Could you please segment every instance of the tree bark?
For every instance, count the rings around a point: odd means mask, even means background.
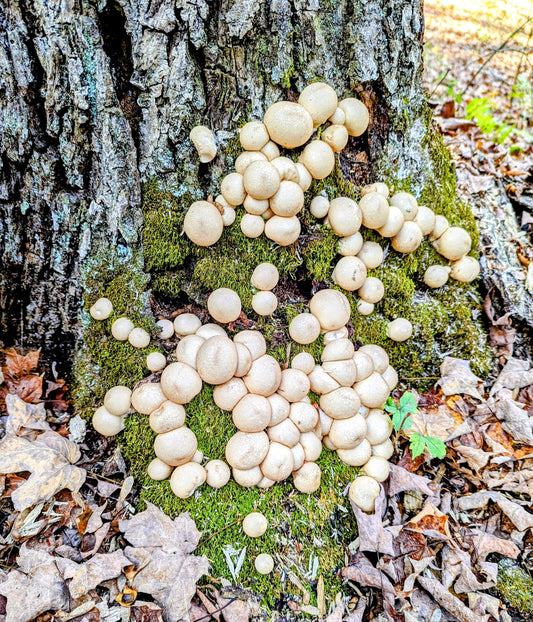
[[[427,187],[444,187],[449,164],[446,158],[436,167],[432,144],[433,131],[421,83],[423,22],[422,5],[418,0],[234,0],[124,0],[101,2],[86,0],[0,0],[0,68],[0,247],[3,259],[0,279],[1,345],[43,346],[53,359],[68,362],[87,316],[80,303],[92,269],[104,262],[111,266],[126,265],[143,277],[141,183],[154,179],[177,196],[200,183],[203,196],[216,191],[221,174],[228,166],[223,150],[239,125],[252,118],[259,120],[269,104],[281,98],[294,98],[310,80],[320,78],[332,85],[341,97],[358,95],[370,109],[371,121],[367,134],[352,141],[340,160],[341,169],[353,182],[412,180],[411,188],[420,193]],[[200,166],[187,134],[198,121],[214,128],[223,154],[210,166]]]

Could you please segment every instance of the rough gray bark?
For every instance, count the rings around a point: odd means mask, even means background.
[[[370,108],[372,121],[367,136],[353,141],[341,165],[355,180],[417,178],[419,187],[436,182],[428,151],[429,118],[421,85],[423,19],[420,0],[233,0],[120,0],[116,3],[86,0],[0,0],[0,247],[3,259],[0,280],[1,344],[43,345],[54,358],[66,359],[79,332],[80,304],[84,283],[92,268],[104,261],[114,265],[124,262],[142,272],[141,227],[141,182],[154,178],[179,195],[191,179],[198,179],[198,163],[187,134],[196,121],[212,125],[222,146],[243,121],[260,117],[269,104],[283,97],[292,97],[314,78],[326,79],[342,97],[357,94]],[[208,174],[202,168],[199,173],[206,191],[215,190],[214,181],[225,163],[220,157]]]

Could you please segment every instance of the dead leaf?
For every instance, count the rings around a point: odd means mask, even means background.
[[[451,395],[464,394],[469,395],[477,399],[482,400],[482,396],[479,391],[479,386],[482,381],[471,370],[469,361],[459,359],[451,357],[446,357],[440,366],[441,378],[438,382],[445,396]]]
[[[30,403],[35,403],[39,401],[42,395],[42,389],[43,377],[36,375],[30,375],[17,379],[5,378],[5,386],[0,387],[0,390],[6,398],[8,393],[17,395],[22,399]]]
[[[138,601],[130,608],[130,618],[131,622],[163,622],[162,613],[161,608],[153,603],[142,601]],[[189,619],[193,622],[204,615],[200,615],[196,618],[189,612]],[[202,610],[202,614],[206,614]]]
[[[356,553],[350,566],[343,568],[342,575],[345,578],[356,582],[363,586],[373,587],[382,590],[385,597],[391,606],[394,606],[395,592],[394,587],[386,576],[371,564],[367,557],[362,553]]]
[[[488,533],[481,533],[472,536],[472,541],[475,553],[476,561],[479,563],[484,562],[487,556],[491,553],[498,553],[508,558],[516,559],[520,553],[520,549],[515,544],[509,540],[503,539]]]
[[[505,397],[502,399],[492,400],[491,407],[495,414],[502,423],[503,429],[510,434],[515,441],[521,442],[533,445],[532,421],[529,416],[527,411],[523,409],[523,405],[511,399]]]
[[[28,354],[24,355],[19,354],[14,348],[1,351],[6,357],[6,365],[4,371],[6,374],[14,378],[27,375],[38,366],[41,349],[28,352]]]
[[[404,529],[406,529],[424,534],[427,538],[441,540],[451,540],[452,538],[448,524],[448,516],[443,513],[430,502],[427,500],[422,510],[408,522]]]
[[[486,589],[493,587],[494,584],[481,582],[476,576],[472,569],[472,559],[468,553],[456,547],[447,546],[444,547],[442,555],[442,583],[445,588],[449,589],[453,588],[457,594]]]
[[[388,494],[391,496],[407,490],[416,490],[431,497],[436,497],[439,493],[439,487],[427,478],[408,471],[398,465],[390,464],[390,474],[388,482]]]
[[[461,622],[488,622],[490,616],[481,616],[474,613],[465,606],[460,599],[455,596],[444,587],[440,582],[433,578],[424,576],[419,576],[417,580],[420,584],[437,602],[441,606],[454,616]]]
[[[24,401],[19,396],[10,394],[6,396],[6,405],[8,416],[6,424],[6,434],[13,434],[19,436],[25,436],[36,437],[36,431],[50,431],[51,429],[46,420],[46,411],[42,403],[34,405]]]
[[[39,435],[33,442],[20,437],[9,435],[4,437],[0,442],[0,473],[15,473],[25,471],[31,472],[29,479],[15,490],[11,496],[15,509],[20,511],[30,507],[39,502],[49,500],[59,491],[66,488],[74,492],[78,491],[85,481],[86,471],[73,465],[80,457],[80,451],[78,446],[54,432],[50,431]]]
[[[520,532],[533,527],[533,514],[528,512],[517,503],[508,499],[501,492],[483,490],[470,495],[457,497],[455,500],[455,505],[457,509],[464,511],[486,507],[489,501],[496,502],[500,509],[504,512],[517,528]]]
[[[529,365],[528,361],[521,360],[514,358],[509,359],[496,380],[490,391],[490,395],[496,395],[503,389],[508,389],[512,390],[525,387],[529,385],[533,384],[533,369],[529,369]]]
[[[381,487],[380,495],[376,501],[375,512],[371,514],[367,514],[360,509],[352,502],[350,502],[357,522],[359,541],[359,551],[377,552],[388,555],[394,556],[393,535],[390,530],[383,527],[382,518],[387,505],[387,499],[383,487]]]
[[[463,422],[459,415],[455,418],[444,404],[436,408],[420,409],[415,413],[411,415],[413,423],[409,430],[409,434],[416,432],[423,435],[436,437],[445,442],[453,439],[455,436],[454,432]],[[468,423],[466,427],[461,426],[461,433],[464,434],[468,428]]]

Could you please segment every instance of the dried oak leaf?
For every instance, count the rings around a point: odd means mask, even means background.
[[[27,548],[25,543],[20,549],[17,560],[20,570],[10,570],[5,581],[0,584],[0,594],[7,598],[5,622],[29,622],[34,619],[40,614],[50,610],[54,611],[69,608],[69,598],[68,591],[56,565],[56,559],[46,552]]]
[[[529,369],[529,362],[514,358],[509,359],[496,380],[490,391],[490,395],[496,395],[503,389],[508,389],[513,390],[517,388],[523,388],[533,384],[533,369]]]
[[[77,445],[54,432],[50,431],[42,434],[32,442],[24,438],[11,435],[6,435],[0,442],[0,473],[8,474],[26,471],[32,472],[28,480],[14,491],[11,496],[15,509],[21,511],[30,507],[37,503],[51,499],[59,491],[66,488],[76,493],[85,481],[86,471],[73,465],[80,457],[80,451]]]
[[[489,501],[494,501],[513,523],[519,531],[524,531],[533,527],[533,514],[528,512],[516,502],[512,501],[499,492],[495,491],[488,491],[484,490],[470,495],[457,497],[454,503],[456,508],[461,511],[466,511],[485,507]]]
[[[196,589],[196,583],[202,575],[208,573],[209,563],[205,556],[200,557],[192,555],[198,544],[201,534],[188,514],[182,514],[172,520],[154,505],[147,502],[147,509],[128,520],[120,520],[119,526],[125,537],[133,546],[126,547],[125,554],[136,567],[141,569],[132,580],[131,585],[134,589],[151,594],[156,602],[162,607],[164,619],[170,622],[186,617],[189,606]]]
[[[387,505],[387,499],[383,487],[381,487],[380,494],[376,502],[375,513],[368,514],[359,509],[353,502],[350,502],[357,522],[359,539],[359,551],[377,552],[395,557],[395,552],[393,544],[394,538],[391,528],[384,528],[382,518]]]
[[[442,377],[438,382],[445,396],[452,395],[467,394],[477,399],[482,400],[482,396],[479,391],[479,384],[483,382],[471,370],[469,361],[459,359],[451,357],[446,357],[441,365],[440,369]]]
[[[25,355],[20,354],[13,348],[2,351],[6,358],[6,364],[3,370],[5,374],[10,376],[13,378],[27,375],[38,366],[41,349],[31,351]]]
[[[8,416],[6,424],[6,434],[11,434],[19,436],[30,436],[35,439],[36,434],[43,431],[50,431],[51,429],[46,420],[46,411],[42,403],[36,404],[31,404],[25,401],[18,396],[10,394],[6,396],[6,405]]]

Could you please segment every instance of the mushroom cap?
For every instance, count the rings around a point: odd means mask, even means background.
[[[341,338],[326,344],[322,352],[321,358],[322,362],[333,361],[341,361],[351,359],[354,354],[354,345],[348,338]]]
[[[308,375],[312,372],[315,366],[315,362],[313,357],[310,353],[306,352],[301,352],[293,358],[291,362],[291,366],[293,369],[297,369],[303,372]]]
[[[332,124],[324,131],[321,137],[323,141],[329,145],[334,152],[340,152],[345,148],[349,138],[348,132],[345,126],[340,124]]]
[[[113,337],[117,340],[122,341],[126,341],[129,335],[134,328],[134,324],[129,318],[125,317],[121,317],[114,321],[111,327],[111,332]]]
[[[178,404],[185,404],[190,402],[202,389],[202,380],[196,370],[184,363],[177,362],[169,365],[163,370],[160,381],[162,390],[165,396],[170,400]]]
[[[454,279],[461,282],[471,282],[479,276],[480,270],[479,262],[474,257],[466,256],[452,263],[451,268],[450,276]]]
[[[92,423],[94,429],[103,436],[114,436],[124,429],[124,417],[111,414],[104,406],[100,406],[93,414]]]
[[[203,453],[201,450],[197,450],[193,456],[192,460],[191,461],[196,463],[201,464],[204,458],[204,454]]]
[[[131,394],[131,404],[134,410],[141,414],[149,414],[160,407],[166,400],[166,398],[161,389],[160,383],[156,382],[154,383],[146,383],[136,387]]]
[[[339,102],[338,106],[345,114],[345,119],[344,124],[346,127],[350,136],[361,136],[366,130],[369,123],[369,112],[366,106],[360,101],[354,98],[347,98]]]
[[[302,446],[304,450],[306,462],[312,462],[316,461],[320,457],[322,450],[322,440],[318,438],[314,432],[305,432],[300,435],[300,439],[299,441]]]
[[[335,157],[333,149],[325,142],[321,140],[313,140],[305,146],[299,160],[307,169],[314,179],[323,179],[331,173],[335,165]]]
[[[348,327],[344,326],[339,329],[329,331],[325,331],[324,336],[324,344],[326,345],[331,342],[340,339],[347,338],[349,333],[347,328]]]
[[[220,288],[213,291],[208,297],[207,302],[208,311],[215,320],[222,323],[226,323],[234,321],[238,318],[241,312],[241,301],[239,296],[234,290],[227,288]]]
[[[313,216],[318,219],[326,217],[328,214],[330,202],[326,196],[318,195],[311,200],[310,207],[310,211]]]
[[[357,369],[354,362],[350,357],[350,359],[337,361],[327,361],[322,363],[322,367],[326,373],[327,373],[338,382],[341,386],[350,387],[356,382]]]
[[[217,153],[217,149],[214,135],[209,127],[202,125],[193,127],[189,135],[190,139],[193,143],[199,155],[200,163],[207,163],[214,159]]]
[[[346,116],[344,112],[341,108],[337,107],[334,113],[330,116],[329,121],[333,124],[340,124],[344,125],[346,118]]]
[[[295,446],[299,442],[300,436],[300,432],[295,423],[290,418],[286,418],[279,423],[268,428],[267,433],[270,440],[291,447]]]
[[[175,355],[178,362],[182,362],[196,369],[197,365],[196,364],[198,351],[205,341],[206,340],[198,335],[193,334],[186,336],[180,340],[176,348]]]
[[[378,243],[370,241],[363,242],[363,244],[357,256],[365,265],[368,270],[376,268],[381,265],[384,255],[382,247]]]
[[[129,343],[134,347],[139,348],[144,348],[148,346],[150,342],[150,337],[149,333],[142,328],[136,327],[129,333],[128,338]]]
[[[313,120],[311,116],[303,106],[296,103],[285,101],[281,101],[270,106],[265,113],[263,121],[266,127],[272,141],[283,147],[290,149],[301,146],[308,141],[313,132]]]
[[[244,175],[245,170],[252,162],[257,161],[261,161],[266,162],[268,161],[265,155],[259,151],[245,151],[236,158],[234,166],[237,173]],[[224,202],[229,208],[229,205],[224,198]]]
[[[275,392],[279,387],[281,380],[281,370],[277,361],[271,355],[264,355],[254,360],[249,372],[243,378],[246,386],[249,392],[267,397]]]
[[[377,192],[365,194],[359,201],[359,206],[362,213],[362,224],[366,227],[372,229],[380,229],[386,225],[389,213],[389,204],[386,198]]]
[[[221,488],[227,484],[231,475],[230,467],[222,460],[211,460],[205,465],[206,477],[206,483],[211,487],[216,489]]]
[[[188,427],[182,426],[162,434],[157,435],[154,442],[154,450],[157,457],[164,462],[172,466],[176,466],[184,464],[190,461],[193,457],[197,449],[197,440],[195,434]]]
[[[372,446],[372,456],[378,456],[386,460],[390,459],[394,452],[394,446],[391,440],[387,438],[383,443]]]
[[[354,353],[352,359],[356,366],[356,378],[357,382],[363,380],[371,375],[374,370],[374,363],[372,358],[369,354],[364,352],[360,349]]]
[[[240,222],[240,228],[242,232],[245,236],[249,238],[254,239],[258,237],[264,232],[265,224],[264,219],[260,216],[247,213],[243,215],[243,216]]]
[[[274,426],[280,423],[289,417],[290,409],[290,403],[283,397],[277,393],[273,393],[273,394],[267,397],[271,407],[271,417],[270,426]]]
[[[245,191],[254,198],[260,200],[268,199],[276,194],[280,186],[280,176],[276,168],[270,162],[258,160],[248,164],[244,173],[243,180]]]
[[[252,363],[252,356],[250,350],[243,344],[234,342],[236,347],[237,355],[237,368],[233,375],[241,377],[247,374],[251,367]]]
[[[168,478],[171,474],[173,470],[172,466],[168,465],[158,458],[154,458],[150,463],[147,468],[147,475],[152,479],[156,481],[162,481]]]
[[[350,256],[344,256],[337,262],[332,275],[334,282],[347,291],[354,291],[362,287],[365,282],[367,275],[367,269],[364,263],[356,257]]]
[[[237,368],[237,351],[235,345],[231,339],[226,336],[215,336],[206,340],[202,345],[198,351],[197,358],[197,369],[201,379],[210,384],[216,385],[225,383],[232,378]]]
[[[257,466],[244,470],[232,468],[232,474],[235,482],[241,486],[246,487],[250,487],[258,485],[263,478],[263,476],[259,466]]]
[[[216,405],[223,410],[232,411],[235,406],[248,392],[246,386],[241,378],[232,378],[225,383],[215,386],[213,393],[213,399]]]
[[[336,94],[332,87],[325,83],[321,82],[316,82],[308,85],[300,94],[298,101],[309,113],[313,121],[313,125],[316,127],[322,124],[331,116],[335,113],[338,105],[338,99]]]
[[[334,419],[346,419],[352,417],[357,414],[361,405],[361,401],[356,391],[349,387],[341,387],[320,397],[320,408],[330,417]]]
[[[268,522],[266,518],[262,513],[258,512],[252,512],[245,517],[242,524],[243,531],[250,537],[256,538],[262,536],[266,531],[268,527]]]
[[[199,487],[206,481],[207,474],[203,466],[195,462],[189,462],[174,469],[170,479],[170,485],[172,490],[175,495],[182,499],[189,498],[195,491]]]
[[[236,173],[231,173],[224,177],[221,183],[221,193],[224,198],[231,207],[234,207],[242,204],[245,197],[244,180],[243,175]]]
[[[311,312],[318,320],[323,330],[327,331],[331,331],[339,329],[346,325],[350,318],[351,308],[348,300],[345,295],[336,290],[330,289],[325,289],[317,292],[311,299],[309,303],[309,307]]]
[[[265,236],[281,246],[287,246],[293,243],[298,239],[301,229],[301,225],[299,219],[295,216],[289,217],[285,217],[274,215],[265,224]]]
[[[195,334],[205,340],[215,336],[227,336],[226,330],[221,326],[217,324],[213,323],[206,323],[199,327]]]
[[[369,303],[374,304],[378,302],[383,298],[384,294],[384,287],[383,283],[379,278],[375,277],[367,277],[364,282],[362,286],[359,288],[358,293],[361,299]]]
[[[195,334],[202,324],[200,319],[195,315],[191,313],[182,313],[175,318],[173,323],[175,332],[178,336],[183,337],[190,335]]]
[[[260,200],[256,199],[248,194],[244,200],[243,205],[247,213],[251,215],[262,216],[269,208],[269,201],[265,199],[266,200]],[[241,225],[241,231],[242,229],[242,223]]]
[[[361,234],[358,230],[357,232],[349,236],[342,237],[338,242],[337,247],[337,251],[340,255],[347,256],[356,256],[360,251],[363,245],[363,239]]]
[[[278,300],[275,294],[270,291],[258,291],[252,298],[252,307],[255,312],[259,315],[263,316],[267,316],[272,315],[276,309],[278,305]]]
[[[304,194],[300,186],[295,181],[282,180],[276,193],[270,198],[270,207],[274,213],[279,216],[288,217],[294,216],[300,212],[304,205]]]
[[[276,482],[266,477],[262,477],[261,481],[257,484],[258,487],[263,489],[267,489],[273,486]]]
[[[385,224],[377,230],[380,235],[386,238],[391,238],[397,235],[401,230],[404,224],[405,220],[403,213],[398,207],[391,205],[390,204],[387,220]]]
[[[267,291],[273,289],[278,284],[279,278],[279,272],[276,266],[271,263],[265,262],[257,265],[252,274],[251,281],[252,285],[259,290]]]
[[[394,341],[401,342],[405,341],[411,337],[413,333],[413,327],[410,321],[404,318],[398,318],[388,324],[387,329],[387,336]]]
[[[100,320],[104,320],[108,318],[111,314],[113,310],[113,306],[111,301],[107,298],[101,297],[90,307],[89,312],[93,319]]]
[[[257,572],[261,574],[266,575],[271,573],[274,567],[274,561],[270,554],[264,553],[260,553],[256,558],[254,562],[255,567]]]
[[[266,342],[261,332],[256,330],[244,330],[236,334],[233,339],[235,344],[240,343],[246,346],[251,353],[253,361],[262,356],[266,353]]]
[[[320,487],[321,479],[321,469],[315,462],[305,462],[298,470],[293,473],[293,480],[295,488],[300,492],[309,494],[315,492]]]
[[[104,396],[104,406],[111,415],[120,416],[125,415],[131,409],[131,401],[132,391],[127,387],[121,385],[117,385],[109,389]]]
[[[469,233],[461,227],[449,227],[434,243],[437,251],[442,255],[451,261],[455,261],[460,259],[466,255],[471,250],[472,242]]]
[[[275,167],[279,174],[281,179],[298,183],[299,181],[299,174],[295,164],[291,159],[283,156],[275,158],[270,163]]]
[[[374,512],[375,506],[375,502],[380,493],[380,486],[377,481],[370,477],[363,475],[356,478],[349,488],[348,495],[351,501],[362,510],[366,512]]]
[[[217,242],[222,234],[223,228],[222,216],[217,208],[212,204],[206,201],[196,201],[190,206],[185,215],[183,226],[183,230],[189,239],[194,243],[199,246],[205,247],[210,246]]]
[[[303,402],[295,402],[291,404],[289,419],[297,426],[300,432],[309,432],[313,430],[318,422],[319,419],[318,410],[311,404]]]
[[[341,387],[340,384],[325,371],[321,365],[316,365],[312,372],[308,376],[310,381],[311,391],[324,395],[329,393]]]
[[[380,444],[384,442],[390,437],[393,428],[392,424],[391,417],[379,409],[372,409],[367,416],[366,420],[367,426],[366,438],[371,445]]]
[[[304,192],[308,190],[312,183],[313,179],[311,175],[305,166],[302,163],[298,162],[295,165],[297,169],[299,175],[299,179],[298,183]]]
[[[378,482],[383,482],[388,478],[390,471],[390,466],[387,460],[379,456],[371,456],[367,462],[363,467],[364,473]]]
[[[266,145],[270,139],[266,126],[260,121],[253,121],[245,124],[239,131],[239,138],[242,148],[249,151],[258,151]]]
[[[377,192],[382,195],[386,198],[388,198],[390,193],[387,184],[380,182],[375,182],[375,183],[364,186],[361,190],[362,197],[363,195],[373,192]]]
[[[364,439],[354,447],[350,449],[338,449],[337,453],[340,459],[346,464],[353,466],[363,466],[372,455],[370,443],[365,439]]]
[[[169,400],[167,400],[150,413],[149,424],[153,431],[158,434],[162,434],[178,428],[184,425],[186,417],[186,413],[184,408],[181,404],[177,404]]]
[[[447,283],[450,273],[451,268],[447,266],[437,265],[431,265],[425,272],[424,277],[424,281],[427,286],[432,288],[436,288],[441,287]]]
[[[174,334],[174,327],[173,323],[169,320],[165,319],[161,319],[156,322],[156,326],[160,328],[159,338],[165,340],[171,338]]]
[[[150,371],[155,372],[162,370],[166,365],[167,361],[165,355],[159,352],[153,352],[148,354],[146,358],[146,366]]]
[[[319,337],[321,328],[319,321],[312,313],[301,313],[294,317],[289,324],[289,335],[296,343],[303,344],[309,344],[315,341]]]
[[[307,396],[310,389],[310,382],[307,375],[303,372],[296,369],[289,368],[281,371],[281,381],[277,392],[279,394],[290,402],[296,402]]]
[[[291,446],[291,451],[293,455],[293,460],[294,464],[293,467],[294,471],[299,470],[303,465],[305,461],[305,454],[302,444],[298,443],[292,447]]]
[[[395,389],[397,385],[399,380],[398,375],[395,369],[390,365],[389,365],[386,370],[381,374],[391,392]]]
[[[385,403],[389,396],[390,390],[387,384],[380,374],[376,372],[372,372],[366,379],[359,381],[354,385],[354,389],[358,395],[362,404],[363,405],[369,408],[379,408]]]
[[[416,215],[414,219],[413,219],[420,228],[424,236],[429,235],[433,230],[435,226],[436,219],[435,214],[432,209],[425,206],[418,206],[418,210]]]
[[[449,227],[449,223],[445,216],[440,215],[436,215],[434,228],[429,237],[430,240],[433,241],[441,237],[444,233]]]
[[[250,433],[238,432],[229,439],[225,451],[226,460],[233,468],[241,470],[247,470],[259,465],[267,455],[270,444],[269,438],[265,432]]]
[[[373,344],[369,344],[359,348],[358,352],[362,352],[370,356],[374,364],[375,371],[379,373],[383,373],[389,364],[389,358],[387,353],[383,347]]]
[[[270,139],[269,142],[261,149],[261,153],[265,155],[268,161],[271,161],[275,159],[280,156],[280,152],[279,148],[277,144]]]
[[[270,423],[271,419],[271,407],[269,401],[263,396],[248,393],[235,406],[232,413],[232,419],[234,424],[240,431],[247,432],[260,432],[266,428]]]
[[[423,239],[423,235],[419,226],[414,221],[405,221],[399,233],[392,238],[391,243],[392,247],[398,252],[403,253],[410,253],[417,249],[420,245]]]
[[[369,315],[374,311],[375,305],[366,301],[361,299],[357,303],[356,308],[359,314],[365,316]]]
[[[399,208],[403,213],[405,221],[411,221],[417,216],[418,210],[418,204],[416,198],[408,192],[401,191],[395,193],[390,199],[390,204]]]
[[[294,464],[293,456],[290,448],[283,444],[275,442],[271,442],[269,449],[266,456],[260,466],[262,472],[264,476],[274,481],[281,481],[287,478],[292,473]]]
[[[356,202],[347,197],[338,197],[330,201],[328,214],[328,218],[330,225],[336,234],[342,237],[351,236],[359,231],[362,221],[362,213],[360,208]]]

